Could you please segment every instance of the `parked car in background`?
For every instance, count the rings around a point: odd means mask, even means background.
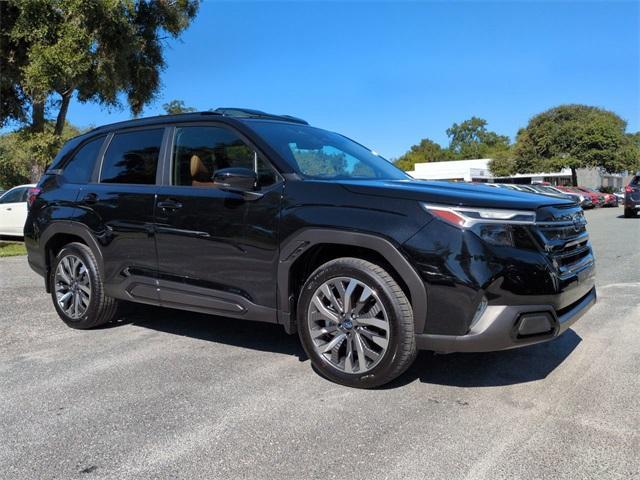
[[[595,204],[593,203],[592,196],[586,195],[582,192],[576,190],[571,187],[565,187],[560,186],[556,187],[548,187],[561,193],[569,194],[573,195],[577,195],[580,200],[580,204],[583,209],[590,209],[595,207]]]
[[[585,192],[581,190],[576,187],[566,186],[558,186],[557,188],[564,192],[577,194],[582,195],[587,198],[589,198],[592,204],[590,208],[599,207],[604,204],[604,198],[599,195],[588,193],[590,192]]]
[[[600,207],[605,206],[605,197],[602,193],[586,187],[578,186],[573,188],[577,189],[575,190],[582,192],[586,195],[590,195],[595,206]]]
[[[629,184],[625,189],[624,208],[624,217],[633,217],[637,215],[640,210],[640,172],[634,176]]]
[[[582,206],[582,202],[585,200],[585,196],[575,193],[563,192],[552,187],[548,185],[538,184],[532,184],[528,186],[540,194],[541,194],[555,197],[569,199]]]
[[[5,192],[0,198],[0,235],[7,236],[23,236],[23,230],[27,216],[27,200],[29,189],[35,187],[34,184],[17,186]]]
[[[605,197],[605,202],[604,206],[607,207],[618,207],[619,205],[619,201],[617,196],[612,193],[603,192],[599,192]]]

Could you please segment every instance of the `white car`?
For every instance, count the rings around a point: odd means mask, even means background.
[[[35,187],[35,184],[17,186],[5,192],[0,198],[0,235],[13,236],[23,236],[23,231],[27,216],[27,198],[29,189]]]

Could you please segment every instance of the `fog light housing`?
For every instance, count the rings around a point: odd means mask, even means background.
[[[537,312],[533,313],[527,313],[521,315],[516,326],[516,331],[518,338],[551,334],[555,330],[553,317],[547,312]]]

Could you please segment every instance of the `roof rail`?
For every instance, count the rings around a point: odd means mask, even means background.
[[[303,124],[308,125],[308,122],[300,118],[288,115],[280,115],[270,114],[262,111],[251,109],[231,107],[222,107],[214,110],[213,112],[224,116],[242,118],[258,118],[279,120]]]

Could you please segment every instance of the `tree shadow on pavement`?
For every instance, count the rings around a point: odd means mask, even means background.
[[[440,355],[429,352],[419,352],[417,359],[405,374],[383,388],[394,388],[411,382],[417,379],[424,383],[461,387],[480,387],[501,386],[525,383],[545,378],[566,359],[583,339],[570,329],[559,337],[551,341],[526,347],[511,350],[483,353],[456,353]]]
[[[457,353],[442,355],[420,351],[415,362],[404,374],[380,389],[399,388],[418,379],[424,383],[462,387],[482,387],[512,385],[543,379],[562,363],[580,343],[582,339],[571,329],[552,341],[512,350],[486,353]],[[274,352],[298,357],[301,362],[308,359],[296,335],[287,335],[280,325],[227,318],[157,307],[130,304],[120,320],[102,328],[112,328],[124,324],[131,324],[162,332],[262,351]]]

